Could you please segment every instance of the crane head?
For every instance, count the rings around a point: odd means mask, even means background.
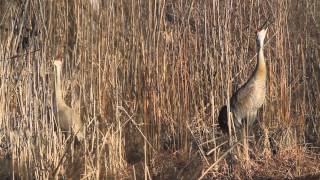
[[[63,56],[58,55],[53,62],[53,64],[57,67],[61,67],[63,62],[62,57]]]
[[[262,28],[261,30],[257,30],[257,45],[260,47],[263,45],[266,34],[268,28]]]
[[[269,17],[261,27],[257,29],[257,43],[258,47],[262,47],[263,45],[267,30],[268,30],[268,27],[271,23],[272,25],[271,16],[269,16]]]

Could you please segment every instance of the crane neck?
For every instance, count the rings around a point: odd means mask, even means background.
[[[261,64],[263,67],[265,65],[265,61],[263,49],[263,44],[262,46],[258,48],[258,64],[259,68]]]
[[[62,93],[61,88],[62,90],[61,83],[61,66],[56,66],[56,86],[55,84],[56,99],[57,103],[62,102]]]
[[[257,78],[260,79],[265,79],[266,77],[266,65],[264,56],[263,47],[263,41],[262,43],[261,41],[260,46],[258,46],[258,55],[256,68],[255,73]]]

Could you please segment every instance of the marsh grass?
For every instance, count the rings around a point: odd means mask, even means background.
[[[80,179],[104,179],[139,178],[152,179],[240,178],[261,178],[265,177],[290,178],[319,173],[320,117],[319,105],[320,99],[320,65],[319,50],[320,2],[315,0],[269,1],[192,1],[161,0],[157,1],[126,0],[116,1],[93,1],[94,7],[86,1],[35,1],[25,0],[21,1],[0,1],[0,9],[0,157],[1,177],[28,179],[71,178]],[[250,143],[251,166],[242,166],[241,160],[230,169],[223,155],[228,149],[225,143],[228,138],[220,132],[217,123],[219,108],[228,101],[232,94],[250,75],[255,65],[255,29],[270,17],[274,21],[268,32],[265,52],[268,69],[268,76],[266,101],[259,114],[255,132],[255,140]],[[63,134],[58,127],[55,115],[53,58],[62,52],[65,59],[63,70],[63,93],[67,104],[80,112],[83,120],[86,124],[86,140],[80,144],[74,141],[70,134]],[[273,139],[274,145],[269,144],[268,138]],[[276,155],[271,154],[276,149]]]

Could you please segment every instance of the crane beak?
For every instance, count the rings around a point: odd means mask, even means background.
[[[269,20],[267,20],[262,26],[257,28],[256,30],[256,34],[257,33],[263,30],[267,31],[270,24],[269,22],[268,24]]]
[[[266,32],[268,29],[268,27],[266,27],[265,30]]]
[[[262,27],[258,29],[262,30],[264,29],[267,30],[269,25],[268,21],[267,21],[261,26]]]
[[[265,29],[267,31],[269,26],[274,22],[272,20],[270,15],[269,17],[261,27],[259,28],[260,30]]]

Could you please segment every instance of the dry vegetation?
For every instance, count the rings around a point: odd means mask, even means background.
[[[316,0],[272,0],[268,1],[238,0],[204,1],[184,0],[109,0],[93,6],[89,3],[94,1],[61,0],[53,1],[14,0],[0,2],[0,179],[47,179],[53,177],[59,179],[71,178],[80,179],[195,179],[201,176],[205,179],[218,178],[248,179],[283,178],[319,178],[320,166],[320,95],[320,1]],[[254,129],[256,135],[250,146],[250,166],[243,166],[240,159],[229,167],[223,155],[229,148],[224,143],[229,139],[222,134],[217,126],[217,114],[221,106],[227,102],[232,92],[248,78],[255,64],[255,29],[270,17],[274,20],[268,32],[265,50],[268,69],[267,100],[259,114],[257,123]],[[78,109],[86,126],[86,140],[81,143],[73,141],[73,137],[59,130],[55,116],[53,59],[60,52],[64,52],[63,82],[64,98],[69,106]],[[271,148],[268,139],[274,142]]]

